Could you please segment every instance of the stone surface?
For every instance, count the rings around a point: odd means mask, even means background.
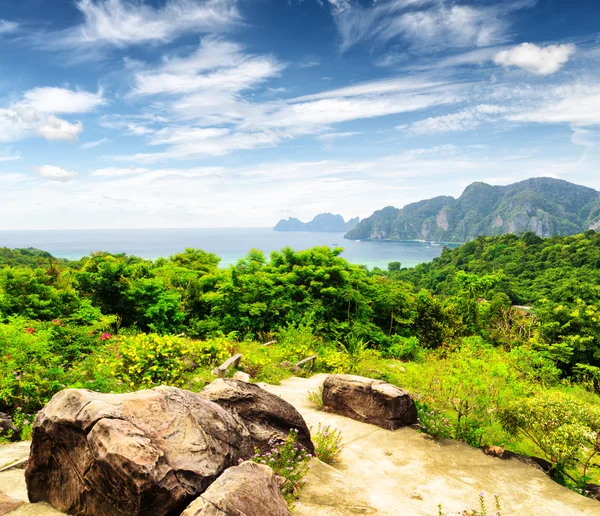
[[[379,380],[350,375],[331,375],[325,379],[323,386],[323,409],[360,421],[373,424],[391,430],[417,423],[417,414],[414,402],[408,393],[397,387]]]
[[[267,466],[261,465],[251,462],[246,462],[227,470],[197,499],[185,510],[182,516],[289,516],[290,513],[286,502],[281,493],[272,469]]]
[[[253,451],[248,431],[223,408],[194,393],[170,387],[158,387],[151,390],[115,395],[70,389],[59,392],[37,416],[34,426],[30,459],[26,474],[29,499],[33,502],[45,501],[63,512],[80,515],[144,516],[176,514],[207,488],[224,470]]]
[[[0,412],[0,437],[8,438],[17,442],[20,438],[18,429],[14,426],[11,419],[7,413]]]
[[[302,416],[292,405],[255,384],[248,383],[232,379],[218,379],[205,387],[200,394],[234,414],[248,429],[255,444],[262,450],[270,449],[270,441],[274,439],[284,441],[292,428],[298,429],[298,442],[311,453],[315,452],[310,436],[310,432]]]
[[[250,382],[250,375],[241,371],[236,371],[233,376],[233,379],[236,380],[242,381],[248,383]]]
[[[0,492],[0,516],[3,516],[15,510],[25,503],[21,500],[18,500],[10,497]]]
[[[307,393],[318,389],[327,375],[317,375],[309,379],[291,378],[282,381],[281,385],[264,387],[294,405],[313,429],[320,423],[340,429],[345,444],[335,468],[314,460],[306,484],[292,512],[293,516],[339,516],[362,515],[395,516],[432,516],[438,514],[437,504],[443,503],[444,512],[450,515],[457,515],[468,509],[478,508],[478,494],[483,491],[491,502],[494,493],[500,494],[504,515],[521,516],[600,516],[600,502],[579,495],[554,482],[543,472],[515,460],[501,460],[484,455],[480,450],[459,442],[448,440],[437,441],[408,427],[392,432],[332,413],[320,411],[307,400]]]
[[[29,457],[30,446],[30,442],[21,442],[17,443],[13,443],[5,445],[0,445],[0,471],[10,468],[14,465]]]

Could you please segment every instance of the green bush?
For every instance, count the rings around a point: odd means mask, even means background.
[[[230,356],[230,343],[225,339],[214,339],[206,341],[199,341],[173,336],[162,336],[154,334],[140,334],[135,336],[123,337],[107,344],[103,354],[96,362],[109,368],[106,374],[119,380],[131,389],[150,388],[162,384],[167,384],[173,386],[185,386],[186,375],[197,368],[215,366],[221,363]]]
[[[506,430],[513,434],[520,434],[532,442],[554,466],[558,473],[566,476],[577,483],[585,485],[591,460],[600,452],[600,406],[583,401],[570,395],[558,392],[541,392],[534,396],[511,403],[500,413],[501,420]]]
[[[415,337],[403,337],[396,335],[392,337],[392,342],[387,348],[382,351],[382,357],[396,359],[406,361],[418,361],[422,359],[424,351],[419,345],[419,340]]]

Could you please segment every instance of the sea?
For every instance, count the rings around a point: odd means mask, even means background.
[[[411,267],[423,262],[428,262],[441,254],[444,245],[438,243],[415,241],[361,241],[344,239],[344,233],[290,232],[277,232],[269,228],[206,228],[202,229],[135,229],[113,230],[56,230],[0,231],[0,247],[19,248],[33,247],[46,251],[59,258],[78,259],[97,251],[134,255],[153,260],[182,252],[187,248],[199,248],[215,254],[221,258],[220,267],[227,267],[245,256],[253,248],[261,250],[268,256],[273,251],[278,251],[285,247],[290,247],[298,251],[317,246],[340,247],[344,249],[342,256],[351,263],[364,265],[371,269],[375,267],[386,269],[389,263],[399,261],[403,267]]]

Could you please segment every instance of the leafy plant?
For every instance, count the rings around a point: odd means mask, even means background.
[[[262,452],[258,449],[255,450],[255,454],[250,460],[257,463],[266,465],[272,468],[278,479],[282,482],[281,487],[282,493],[289,505],[292,505],[294,500],[298,497],[302,482],[308,472],[311,455],[298,445],[298,431],[292,428],[284,442],[271,441],[271,451],[266,452]]]
[[[315,447],[315,456],[322,461],[328,464],[336,463],[339,456],[344,446],[341,431],[330,426],[319,423],[317,430],[312,436]]]

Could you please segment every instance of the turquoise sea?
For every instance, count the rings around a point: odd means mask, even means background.
[[[256,248],[268,253],[288,246],[300,251],[315,246],[343,247],[344,251],[342,256],[352,263],[374,267],[387,268],[388,262],[399,261],[406,267],[429,261],[441,254],[443,248],[441,244],[418,242],[364,241],[345,240],[342,233],[276,232],[269,228],[212,228],[208,229],[156,229],[134,230],[66,230],[44,231],[0,231],[0,247],[18,248],[33,247],[47,251],[59,258],[78,259],[95,251],[132,254],[150,259],[165,257],[181,252],[188,247],[199,248],[222,257],[221,266],[228,266],[246,255],[250,249]]]

